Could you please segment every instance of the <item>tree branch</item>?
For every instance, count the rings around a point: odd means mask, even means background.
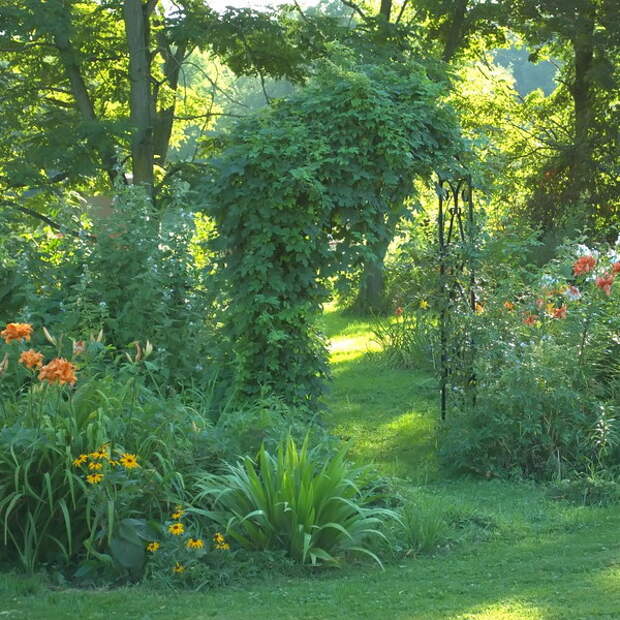
[[[0,204],[16,210],[44,222],[49,226],[54,229],[80,239],[88,238],[95,241],[96,237],[83,231],[68,230],[64,227],[46,216],[36,211],[26,207],[24,207],[15,202],[4,200],[0,200]]]
[[[72,96],[75,100],[77,109],[86,120],[93,121],[98,120],[81,71],[76,52],[69,39],[70,25],[70,17],[66,14],[62,15],[68,23],[64,24],[53,32],[53,40],[70,83]],[[112,144],[107,140],[101,145],[95,145],[95,149],[99,152],[104,169],[107,173],[113,185],[119,174],[116,165],[116,158]]]
[[[395,23],[397,24],[400,23],[402,17],[404,13],[406,7],[409,1],[410,0],[404,0],[404,1],[401,6],[400,10]]]
[[[367,20],[367,16],[362,9],[351,0],[341,0],[341,2],[352,9],[365,21]]]

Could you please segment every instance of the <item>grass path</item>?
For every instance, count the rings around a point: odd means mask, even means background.
[[[375,462],[385,474],[394,474],[420,483],[436,477],[435,447],[436,387],[434,379],[424,373],[390,368],[381,362],[377,353],[378,345],[373,341],[369,322],[344,317],[338,312],[327,312],[324,316],[324,328],[330,339],[330,358],[334,381],[326,400],[329,409],[326,418],[334,433],[350,444],[349,455],[362,463]]]
[[[524,483],[441,480],[434,461],[434,383],[423,374],[392,370],[377,363],[366,323],[347,321],[337,313],[327,314],[324,323],[332,339],[332,360],[336,385],[327,399],[331,409],[327,419],[337,433],[350,443],[350,456],[364,462],[373,461],[381,471],[406,476],[415,484],[430,480],[424,487],[410,486],[410,493],[431,496],[469,518],[468,534],[437,555],[408,558],[387,566],[384,573],[374,566],[352,566],[340,571],[326,570],[296,578],[268,575],[254,582],[204,593],[157,592],[145,587],[124,588],[111,591],[51,590],[36,579],[0,574],[0,618],[32,620],[121,618],[135,620],[221,618],[227,620],[296,619],[485,620],[620,620],[620,507],[592,508],[570,506],[548,500],[542,488]]]

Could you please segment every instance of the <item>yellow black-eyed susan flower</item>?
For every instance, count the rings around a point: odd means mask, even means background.
[[[160,547],[160,543],[156,541],[151,541],[153,542],[148,543],[146,547],[146,550],[153,553],[157,551]]]
[[[197,539],[191,538],[189,538],[186,544],[187,549],[200,549],[204,547],[204,543],[202,539],[198,538]]]
[[[90,484],[96,484],[100,483],[103,479],[103,474],[97,473],[93,473],[95,474],[90,474],[86,476],[86,481]]]
[[[218,532],[216,532],[213,537],[215,549],[222,550],[230,550],[230,545],[226,541],[222,534]]]
[[[184,527],[183,523],[178,522],[176,523],[172,523],[172,524],[168,526],[168,532],[176,536],[183,534],[185,530],[185,525]]]
[[[175,510],[171,515],[171,518],[177,520],[181,519],[185,514],[186,512],[182,507],[181,505],[176,505]]]
[[[127,469],[131,469],[139,467],[137,460],[137,456],[133,454],[123,453],[119,459],[120,464]]]

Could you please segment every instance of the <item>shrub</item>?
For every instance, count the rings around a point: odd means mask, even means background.
[[[534,271],[529,281],[509,288],[490,281],[480,295],[480,312],[461,315],[462,324],[468,324],[475,347],[474,365],[461,383],[454,382],[451,400],[456,410],[447,420],[441,450],[444,462],[457,469],[488,475],[523,475],[540,479],[563,478],[569,473],[608,469],[619,464],[618,446],[620,435],[610,373],[614,367],[620,321],[617,311],[618,284],[613,282],[620,265],[620,246],[599,252],[582,246],[568,246],[561,251],[559,258],[540,271]]]
[[[429,302],[424,298],[406,307],[398,306],[394,309],[394,318],[373,320],[372,331],[374,340],[380,345],[384,355],[391,366],[402,368],[437,368],[437,353],[438,355],[436,328],[432,321]]]
[[[149,361],[150,369],[161,389],[195,385],[203,387],[209,380],[220,352],[213,322],[209,318],[212,305],[204,283],[209,271],[208,258],[197,243],[208,231],[197,232],[187,190],[182,184],[176,184],[168,197],[155,208],[142,189],[136,186],[119,187],[110,201],[109,213],[92,208],[80,214],[84,232],[79,236],[59,233],[51,236],[45,231],[37,231],[37,242],[23,243],[16,260],[0,245],[0,273],[10,269],[16,274],[0,293],[0,300],[6,295],[8,305],[31,323],[45,324],[52,332],[64,333],[78,340],[103,329],[107,343],[117,350],[124,350],[135,341],[153,343],[154,350]],[[66,206],[68,220],[77,210],[85,211],[84,206]]]
[[[560,500],[565,500],[572,503],[583,505],[599,505],[603,506],[613,504],[620,502],[620,482],[608,476],[604,477],[594,472],[589,474],[585,474],[568,479],[557,480],[550,484],[549,489],[549,494],[553,499]]]
[[[299,450],[291,437],[279,444],[274,456],[262,446],[255,461],[246,456],[235,465],[228,465],[225,474],[207,476],[198,482],[195,504],[207,503],[212,509],[208,514],[225,526],[228,533],[241,547],[258,550],[286,550],[291,557],[302,564],[338,564],[343,553],[356,552],[367,554],[380,564],[380,560],[369,548],[370,541],[385,538],[379,529],[385,519],[394,518],[395,514],[387,509],[365,506],[356,482],[360,472],[351,468],[346,462],[342,452],[328,458],[320,458],[317,452],[309,449],[307,438]]]

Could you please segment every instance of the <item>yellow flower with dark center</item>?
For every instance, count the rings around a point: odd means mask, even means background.
[[[89,454],[90,458],[97,460],[101,460],[107,458],[107,453],[106,446],[102,446],[95,451]]]
[[[173,535],[177,536],[183,534],[185,530],[185,526],[182,523],[178,522],[172,524],[168,526],[168,531]]]
[[[137,462],[137,456],[133,454],[125,453],[120,456],[119,462],[122,466],[128,469],[131,469],[139,467],[139,465]]]
[[[153,542],[148,543],[146,547],[146,550],[153,553],[157,551],[160,547],[160,543],[156,541],[151,541]]]
[[[185,567],[181,564],[178,561],[175,566],[173,568],[173,572],[176,573],[182,573],[185,571]]]
[[[98,462],[94,461],[89,463],[88,468],[89,470],[93,471],[97,471],[102,469],[103,465],[101,462]]]
[[[86,476],[86,479],[89,484],[97,484],[101,482],[103,478],[103,475],[99,473],[93,473],[95,474],[90,474]]]
[[[117,460],[109,459],[108,462],[110,465],[115,467],[119,465],[119,462]]]
[[[204,543],[202,539],[199,539],[189,538],[185,546],[189,549],[200,549],[204,547]]]
[[[171,514],[171,518],[177,520],[181,519],[185,514],[185,511],[179,506],[177,506],[175,510],[176,511]]]
[[[88,459],[88,455],[84,454],[80,454],[77,458],[73,460],[72,464],[77,467],[83,465]]]
[[[230,549],[230,545],[225,541],[225,539],[221,533],[218,532],[214,534],[213,539],[215,543],[215,548],[219,550],[228,550]]]

